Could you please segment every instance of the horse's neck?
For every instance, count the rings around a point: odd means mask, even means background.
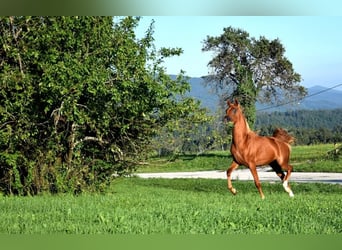
[[[251,131],[248,124],[246,120],[242,115],[241,117],[234,125],[233,132],[233,136],[234,144],[242,144],[244,143],[247,136]]]

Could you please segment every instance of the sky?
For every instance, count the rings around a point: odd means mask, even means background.
[[[154,33],[155,45],[157,48],[164,47],[178,47],[183,49],[183,54],[166,60],[164,64],[169,74],[178,74],[182,68],[189,77],[200,77],[210,73],[210,69],[207,65],[213,56],[211,52],[202,52],[203,42],[207,36],[220,36],[223,32],[223,28],[231,26],[242,29],[249,33],[251,37],[259,38],[260,36],[264,36],[268,39],[279,39],[285,48],[285,55],[293,65],[295,71],[302,76],[302,80],[301,84],[306,87],[311,87],[317,85],[321,85],[327,87],[333,87],[342,83],[342,16],[223,16],[143,16],[137,29],[137,36],[142,36],[149,26],[152,20],[154,20]],[[342,85],[335,89],[342,90]]]

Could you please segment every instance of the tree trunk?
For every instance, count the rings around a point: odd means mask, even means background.
[[[74,152],[75,144],[75,139],[76,135],[75,134],[77,125],[74,123],[72,123],[71,128],[70,134],[68,138],[68,142],[69,146],[68,152],[66,157],[66,161],[68,165],[70,165],[72,161]]]

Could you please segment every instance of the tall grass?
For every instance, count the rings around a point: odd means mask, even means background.
[[[201,234],[331,234],[342,233],[342,198],[340,185],[318,184],[291,184],[296,196],[292,199],[288,197],[279,183],[275,184],[262,183],[267,200],[261,200],[252,182],[234,182],[235,186],[239,192],[237,196],[231,195],[226,189],[226,184],[225,180],[183,179],[166,180],[162,179],[151,179],[127,178],[116,180],[108,194],[83,194],[79,196],[66,195],[33,197],[0,197],[0,206],[1,218],[0,223],[0,233],[28,233],[49,234],[54,233],[71,234],[116,234],[120,233],[129,234]]]

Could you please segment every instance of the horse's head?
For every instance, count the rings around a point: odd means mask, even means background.
[[[228,99],[227,103],[228,107],[226,110],[225,120],[232,121],[234,123],[238,120],[241,113],[241,108],[239,103],[236,98],[232,104]]]

